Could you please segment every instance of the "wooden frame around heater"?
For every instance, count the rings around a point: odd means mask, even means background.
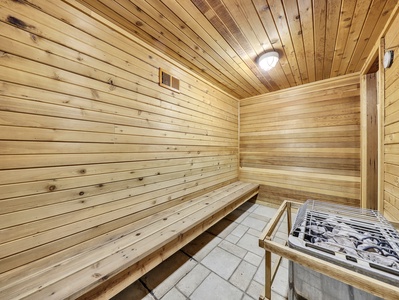
[[[395,286],[337,265],[304,253],[287,246],[287,242],[283,245],[272,240],[272,236],[284,213],[288,214],[287,215],[288,235],[291,229],[292,217],[292,209],[297,209],[303,204],[301,203],[285,200],[269,223],[259,239],[259,246],[265,250],[265,286],[264,295],[260,295],[259,300],[271,300],[271,287],[282,257],[318,272],[379,297],[389,300],[398,299],[399,291],[399,287]],[[272,252],[281,257],[275,265],[272,271],[271,256]],[[399,224],[392,222],[397,229]]]

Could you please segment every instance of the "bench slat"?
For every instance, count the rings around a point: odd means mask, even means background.
[[[246,195],[252,194],[257,189],[259,185],[240,182],[236,182],[191,200],[183,204],[167,210],[155,216],[151,216],[135,223],[135,229],[96,248],[83,252],[41,272],[13,282],[1,292],[11,297],[22,297],[40,299],[48,299],[75,298],[99,284],[110,277],[138,262],[174,240],[178,240],[186,232],[208,219],[211,221],[215,214]]]
[[[126,269],[110,280],[103,283],[89,292],[78,298],[78,300],[90,300],[94,299],[99,300],[107,300],[119,293],[141,277],[187,244],[202,233],[207,229],[214,225],[220,220],[241,205],[247,200],[258,194],[258,191],[256,190],[238,201],[232,203],[219,212],[215,213],[213,219],[208,219],[182,234],[176,242],[176,239],[132,266]]]
[[[146,236],[143,235],[139,238],[133,235],[142,229],[141,228],[145,227],[151,224],[155,223],[153,227],[161,229],[160,224],[156,223],[163,218],[163,217],[182,209],[186,209],[190,206],[190,202],[186,202],[159,213],[150,216],[139,220],[131,224],[129,227],[134,229],[125,229],[125,231],[111,238],[105,243],[99,245],[113,245],[109,243],[119,239],[119,237],[123,234],[127,239],[126,235],[130,232],[133,237],[133,242],[142,238]],[[51,276],[50,279],[54,275],[49,273],[51,266],[50,267],[41,269],[40,272]],[[83,250],[83,255],[89,256],[86,253],[94,252],[96,247]],[[0,291],[7,288],[8,282],[4,277],[2,283],[3,288],[0,289]],[[29,285],[34,285],[34,280],[30,280],[28,285],[25,285],[25,290],[29,289]],[[11,284],[15,285],[18,281],[17,282],[18,277],[11,278]],[[224,188],[219,189],[211,192],[216,195],[222,192]],[[40,273],[35,273],[30,276],[30,279],[37,278]],[[70,258],[69,260],[76,260],[77,257],[82,254],[82,252]],[[29,277],[24,274],[22,280],[27,280]],[[64,260],[63,263],[66,264],[68,260]],[[63,272],[65,275],[65,268]],[[197,198],[198,201],[201,198]],[[111,248],[109,251],[113,251]],[[96,259],[100,259],[97,256]]]
[[[63,238],[59,241],[59,235],[54,236],[58,238],[50,242],[39,247],[1,259],[0,268],[0,282],[4,282],[15,273],[17,278],[22,273],[32,272],[43,269],[43,265],[51,265],[63,260],[66,257],[70,257],[95,246],[101,244],[106,243],[108,238],[103,241],[102,236],[126,226],[137,220],[142,218],[175,206],[187,200],[188,197],[194,198],[199,195],[204,194],[204,190],[209,190],[216,185],[219,189],[223,183],[237,181],[233,175],[215,180],[213,177],[210,181],[193,182],[195,188],[189,187],[185,189],[178,187],[172,187],[161,190],[155,194],[151,194],[152,198],[147,199],[147,194],[144,196],[146,200],[136,204],[132,203],[131,207],[123,209],[123,216],[115,215],[111,222],[106,223],[102,222],[98,227],[91,227]],[[12,269],[8,272],[10,266],[16,265],[21,265],[18,268]],[[155,198],[157,202],[157,206],[152,207]],[[197,182],[201,187],[200,189],[196,186]],[[67,245],[73,245],[69,248],[65,248]],[[141,194],[139,200],[143,200]],[[26,261],[32,262],[26,265]],[[5,270],[7,275],[3,276]]]

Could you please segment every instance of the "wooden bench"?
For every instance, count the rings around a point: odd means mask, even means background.
[[[237,181],[163,211],[141,219],[115,231],[107,233],[107,242],[98,245],[73,256],[36,270],[31,274],[25,272],[21,274],[10,271],[8,276],[3,274],[0,286],[0,299],[73,299],[77,298],[86,299],[100,298],[107,299],[118,293],[203,232],[243,203],[258,193],[259,185]]]

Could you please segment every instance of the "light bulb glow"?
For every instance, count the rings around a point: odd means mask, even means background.
[[[268,52],[260,56],[258,62],[259,65],[263,70],[268,71],[275,67],[278,62],[279,58],[279,54],[277,52],[273,51],[274,52]]]

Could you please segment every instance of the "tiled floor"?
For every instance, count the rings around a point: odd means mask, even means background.
[[[247,202],[234,211],[182,249],[113,298],[115,300],[136,300],[141,299],[152,300],[156,299],[169,300],[191,299],[196,300],[241,300],[258,299],[263,290],[265,281],[264,250],[258,246],[258,238],[277,209]],[[286,299],[288,287],[288,262],[283,260],[278,271],[272,287],[272,300]],[[279,228],[275,240],[283,241],[282,237],[286,234],[286,225]],[[273,256],[271,260],[276,261],[277,257]]]

